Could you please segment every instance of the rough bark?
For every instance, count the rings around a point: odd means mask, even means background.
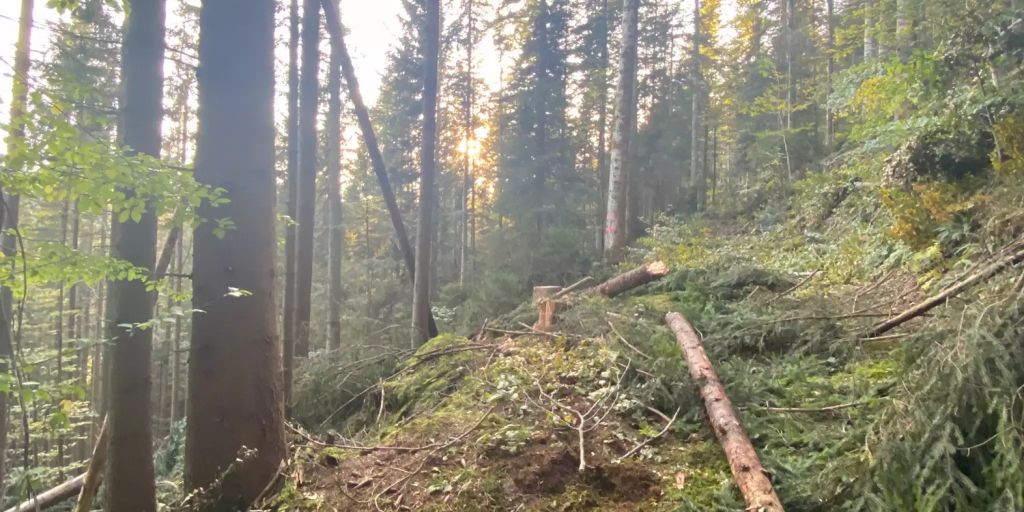
[[[294,322],[295,318],[296,268],[295,250],[297,231],[294,221],[297,217],[298,185],[298,134],[299,112],[299,62],[300,21],[298,0],[291,0],[289,10],[289,53],[288,86],[287,155],[287,211],[290,221],[286,226],[283,322],[282,335],[284,355],[284,388],[286,409],[290,409],[294,362],[295,336]]]
[[[431,312],[430,305],[431,257],[431,243],[434,226],[435,180],[436,168],[437,112],[439,49],[440,29],[440,0],[425,0],[426,11],[422,45],[423,53],[423,119],[420,161],[421,165],[419,211],[419,221],[417,227],[417,239],[412,312],[412,343],[414,347],[422,344],[431,338],[430,327]]]
[[[10,106],[8,142],[8,155],[16,151],[24,144],[25,129],[24,115],[27,107],[28,93],[28,77],[31,65],[30,54],[34,4],[34,0],[22,0],[21,5],[18,37],[15,50],[15,70],[12,80],[12,100]],[[8,371],[8,361],[14,360],[13,327],[13,293],[9,287],[3,286],[0,290],[0,371],[4,372]],[[12,229],[18,227],[19,215],[19,196],[0,191],[3,201],[0,216],[3,233],[0,237],[0,250],[7,259],[13,262],[13,257],[16,253],[17,241]],[[0,393],[0,454],[6,454],[8,445],[10,398],[10,393]],[[0,499],[6,495],[6,456],[0,456]]]
[[[872,327],[865,335],[865,337],[873,337],[878,336],[928,312],[974,286],[1000,273],[1024,260],[1024,249],[1018,248],[1015,252],[991,264],[979,271],[965,278],[935,295],[889,319],[881,322]]]
[[[199,212],[200,217],[229,217],[236,225],[220,239],[210,225],[202,225],[194,232],[193,301],[205,311],[193,314],[187,403],[188,417],[185,457],[185,486],[189,491],[219,482],[217,495],[202,510],[236,510],[246,508],[276,476],[287,449],[285,444],[281,345],[277,333],[274,279],[275,238],[274,113],[274,0],[204,0],[200,20],[199,127],[195,177],[203,184],[224,189],[231,203],[215,208],[204,205]],[[231,289],[247,290],[246,296],[233,296]]]
[[[348,89],[351,102],[371,161],[371,165],[381,190],[396,236],[396,240],[403,255],[406,267],[412,281],[415,277],[415,254],[409,239],[394,192],[391,186],[386,167],[369,115],[369,111],[362,97],[351,59],[344,41],[340,15],[336,5],[329,0],[321,0],[332,44],[337,45],[343,77]],[[429,319],[429,331],[431,337],[436,336],[438,332],[432,313]]]
[[[710,425],[722,447],[728,461],[736,484],[744,498],[747,510],[770,512],[781,512],[783,508],[749,438],[736,413],[704,349],[700,336],[686,319],[678,313],[668,313],[665,320],[674,334],[687,362],[691,377],[698,386]]]
[[[630,129],[635,124],[636,108],[633,100],[636,83],[639,0],[625,0],[622,22],[623,40],[621,49],[617,83],[612,145],[610,159],[607,211],[605,225],[604,256],[606,260],[614,261],[620,258],[627,242],[627,206],[628,166],[627,158],[631,136]]]
[[[598,292],[606,297],[611,298],[664,277],[669,273],[669,268],[666,264],[656,261],[619,275],[614,277],[603,283],[597,289]]]
[[[108,422],[106,417],[105,417],[100,428],[93,451],[92,456],[89,462],[80,491],[78,495],[78,502],[75,508],[75,512],[88,512],[92,510],[92,504],[98,491],[102,478],[105,469],[108,439]]]
[[[308,358],[310,347],[310,328],[316,193],[317,157],[317,120],[319,93],[320,27],[320,0],[303,0],[301,71],[299,94],[300,104],[298,139],[299,148],[297,205],[296,274],[295,297],[296,310],[294,320],[295,337],[294,358]]]
[[[463,155],[463,171],[461,203],[460,207],[462,211],[461,220],[458,262],[459,282],[460,286],[465,286],[467,273],[470,217],[470,190],[474,186],[472,168],[472,149],[471,144],[475,142],[474,125],[474,117],[475,95],[474,71],[475,20],[473,11],[474,5],[473,0],[467,0],[467,33],[465,42],[467,71],[466,76],[466,92],[463,129],[466,146]]]
[[[122,280],[112,283],[115,307],[111,312],[115,333],[111,349],[110,385],[108,467],[105,509],[109,511],[140,512],[156,509],[154,470],[152,456],[151,393],[152,385],[150,369],[151,363],[153,330],[131,327],[149,321],[153,318],[154,298],[143,282]],[[130,151],[160,157],[163,110],[163,61],[165,41],[165,0],[131,0],[129,6],[123,50],[122,70],[124,97],[122,124],[123,141]],[[120,235],[112,246],[112,256],[152,272],[156,263],[157,219],[150,203],[138,221],[117,222]]]
[[[329,287],[328,350],[334,351],[341,347],[341,315],[343,295],[342,284],[343,234],[342,220],[341,175],[341,121],[342,111],[340,61],[336,46],[332,46],[330,59],[329,82],[329,109],[327,123],[327,193],[329,213]]]

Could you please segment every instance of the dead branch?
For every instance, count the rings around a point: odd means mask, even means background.
[[[666,322],[675,335],[689,367],[689,373],[699,388],[709,422],[726,455],[735,481],[744,498],[748,510],[771,512],[781,512],[783,508],[749,438],[738,417],[704,349],[700,336],[690,323],[680,313],[668,313],[665,318]]]
[[[584,289],[594,284],[596,281],[593,277],[589,276],[584,278],[556,293],[552,298],[557,299],[564,297],[582,289]]]
[[[784,407],[780,407],[764,406],[763,409],[767,411],[789,413],[815,413],[832,412],[849,408],[859,407],[866,403],[858,400],[857,402],[814,408]]]
[[[820,268],[812,272],[806,277],[798,283],[790,288],[777,295],[768,302],[771,303],[776,301],[786,296],[800,288],[809,282],[821,272]]]
[[[96,495],[104,473],[107,452],[108,428],[107,418],[105,415],[94,446],[93,453],[87,468],[84,481],[79,494],[75,512],[87,512],[92,510],[92,505]]]
[[[626,453],[617,459],[618,463],[638,452],[656,439],[661,437],[671,428],[678,416],[680,409],[677,408],[673,416],[667,420],[667,423],[663,429],[654,436],[650,437],[639,443]]]
[[[979,271],[963,279],[935,295],[891,318],[875,325],[864,335],[868,337],[874,337],[885,333],[903,324],[912,319],[916,318],[941,305],[977,284],[981,283],[1024,260],[1024,249],[1018,249],[1017,251],[993,263]]]
[[[641,356],[646,359],[651,359],[651,357],[633,345],[622,336],[611,321],[607,321],[608,324],[612,331],[624,345],[631,349],[635,352]]]

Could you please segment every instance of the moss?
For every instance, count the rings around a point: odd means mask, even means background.
[[[421,410],[434,406],[445,396],[457,388],[463,377],[475,368],[475,363],[480,361],[481,354],[472,350],[458,351],[471,343],[466,338],[445,334],[428,341],[410,358],[399,367],[397,377],[385,383],[384,389],[388,410],[402,416],[408,416],[416,410]]]
[[[662,479],[662,497],[658,505],[658,510],[712,510],[718,507],[734,505],[741,499],[732,482],[730,470],[719,445],[713,440],[699,440],[680,444],[664,451],[667,459],[662,466],[664,473]],[[677,485],[676,474],[682,474],[683,484],[681,488]]]

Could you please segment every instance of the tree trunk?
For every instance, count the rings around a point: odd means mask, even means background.
[[[298,135],[299,113],[299,59],[300,21],[298,0],[291,0],[289,10],[290,14],[289,31],[288,106],[287,137],[287,212],[290,220],[285,227],[285,263],[283,324],[282,335],[284,355],[284,388],[286,409],[290,410],[294,366],[296,298],[296,247],[297,230],[294,222],[297,218],[298,184]]]
[[[606,297],[611,298],[623,293],[661,278],[665,276],[669,273],[669,267],[661,261],[655,261],[614,277],[603,283],[597,288],[598,292]]]
[[[622,18],[623,41],[621,49],[617,83],[615,112],[609,174],[608,201],[605,230],[604,255],[606,260],[615,261],[621,258],[625,249],[627,229],[627,200],[628,164],[627,159],[631,136],[630,129],[635,124],[636,108],[633,98],[636,82],[639,0],[625,0]]]
[[[28,98],[28,79],[31,63],[30,55],[33,20],[34,0],[21,0],[21,6],[18,37],[15,52],[15,70],[12,80],[12,96],[8,134],[8,154],[18,150],[24,142],[25,134],[25,115]],[[0,290],[0,372],[6,373],[9,369],[7,362],[15,359],[13,336],[13,293],[10,287],[4,286]],[[5,257],[13,263],[17,247],[17,239],[12,230],[18,227],[19,217],[19,196],[0,191],[4,204],[0,211],[0,225],[3,229],[3,233],[0,237],[0,249]],[[0,393],[0,501],[6,496],[6,456],[8,445],[10,399],[12,395],[8,393]],[[18,169],[11,169],[6,172],[16,172]]]
[[[169,416],[172,426],[180,419],[182,414],[181,397],[181,350],[183,319],[180,314],[175,316],[171,363],[171,400]],[[174,276],[174,290],[176,294],[180,294],[182,290],[182,275],[184,268],[184,240],[179,243],[176,255],[175,268],[178,275]]]
[[[690,204],[686,207],[690,211],[698,211],[699,156],[698,152],[701,110],[700,100],[702,92],[702,76],[700,62],[700,42],[701,38],[700,25],[700,0],[694,0],[694,12],[693,43],[691,57],[691,86],[692,92],[690,154],[690,166],[688,184],[688,195]]]
[[[45,509],[72,498],[78,494],[84,482],[87,475],[83,474],[76,477],[48,490],[5,511],[6,512],[33,512]]]
[[[668,313],[665,321],[676,336],[678,344],[686,359],[691,377],[698,386],[706,411],[708,420],[726,455],[736,484],[744,498],[747,510],[770,512],[782,512],[783,508],[747,434],[740,421],[703,347],[700,336],[685,318],[677,313]]]
[[[417,240],[413,300],[412,323],[412,343],[414,347],[421,345],[432,337],[429,326],[431,317],[430,301],[431,253],[431,241],[434,224],[433,212],[435,199],[437,110],[440,25],[440,0],[425,0],[426,13],[422,44],[423,52],[423,124],[422,128],[419,221],[417,228]]]
[[[336,5],[329,0],[321,0],[321,4],[324,9],[328,28],[333,44],[337,45],[341,62],[342,74],[348,87],[350,97],[371,162],[375,174],[383,196],[396,236],[396,240],[403,254],[406,267],[412,280],[415,280],[415,254],[409,239],[394,192],[391,186],[386,167],[369,115],[369,111],[364,103],[351,59],[344,41],[340,15]],[[432,314],[429,319],[429,330],[431,338],[438,333]]]
[[[477,143],[474,132],[474,110],[475,96],[474,73],[474,38],[475,22],[473,9],[474,5],[472,0],[467,0],[467,33],[465,45],[467,55],[466,59],[467,67],[467,88],[465,101],[464,122],[464,134],[466,147],[463,153],[463,182],[461,200],[461,227],[459,247],[460,248],[458,269],[459,281],[460,286],[465,286],[467,269],[468,257],[470,215],[470,192],[474,179],[472,171],[473,145]]]
[[[296,314],[293,320],[296,333],[294,358],[308,358],[310,347],[310,328],[316,193],[317,157],[317,121],[319,90],[319,33],[320,29],[319,0],[303,0],[302,37],[302,62],[300,88],[300,107],[298,141],[299,149],[297,218],[298,226],[296,245],[296,283],[295,294]]]
[[[64,351],[65,335],[64,326],[66,287],[63,281],[58,285],[57,294],[57,302],[56,306],[57,314],[55,321],[55,340],[54,348],[56,352],[56,362],[55,389],[61,390],[64,377]],[[61,214],[61,246],[66,249],[68,238],[68,226],[70,219],[70,203],[66,198],[63,202]],[[64,461],[64,439],[62,434],[58,434],[56,441],[56,461],[59,477],[63,479],[65,475],[63,471]],[[55,407],[59,407],[63,397],[63,393],[57,391]]]
[[[824,138],[826,151],[830,151],[833,144],[834,120],[834,114],[829,99],[832,95],[833,91],[833,83],[835,71],[835,23],[834,0],[826,0],[826,29],[827,51],[826,78],[825,119],[825,134]]]
[[[248,507],[276,475],[287,450],[285,443],[281,345],[277,334],[274,281],[275,236],[274,65],[274,0],[204,0],[200,17],[199,132],[195,171],[197,180],[209,186],[223,188],[231,203],[215,208],[205,205],[198,211],[201,218],[229,217],[236,225],[220,239],[208,223],[194,231],[193,301],[205,311],[193,314],[188,387],[188,417],[185,460],[185,489],[192,490],[218,482],[218,492],[203,510],[236,510]],[[238,297],[232,289],[246,290],[246,296]]]
[[[110,433],[106,511],[142,512],[156,509],[154,470],[152,457],[151,380],[152,329],[140,329],[133,326],[152,320],[155,301],[143,282],[122,280],[112,283],[115,307],[111,314],[116,335],[111,348],[109,425]],[[129,4],[123,52],[122,69],[124,97],[123,112],[123,141],[130,151],[160,157],[163,89],[163,61],[165,41],[165,0],[131,0]],[[111,247],[113,256],[152,273],[156,262],[157,218],[150,203],[138,221],[119,222],[117,228],[120,235]]]
[[[342,220],[341,175],[341,121],[342,111],[340,61],[336,47],[332,47],[330,60],[329,83],[329,110],[327,122],[327,190],[329,213],[329,287],[328,350],[333,351],[341,348],[341,315],[343,295],[342,286],[343,232]]]
[[[896,34],[895,38],[897,55],[901,61],[906,62],[912,52],[914,35],[913,30],[913,18],[912,9],[910,4],[911,0],[896,0]]]
[[[598,126],[597,172],[599,180],[599,198],[597,210],[597,220],[596,245],[597,253],[603,257],[605,249],[605,232],[608,209],[609,174],[607,148],[608,89],[607,80],[607,69],[609,65],[609,19],[610,15],[608,0],[602,0],[601,7],[601,24],[599,28],[601,36],[598,49],[600,61],[600,67]]]
[[[864,0],[863,8],[864,26],[863,59],[865,62],[877,57],[877,43],[875,35],[875,10],[876,12],[875,0]]]

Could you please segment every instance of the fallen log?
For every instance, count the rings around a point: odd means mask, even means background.
[[[75,512],[88,512],[92,509],[92,505],[95,498],[103,476],[105,469],[107,454],[108,424],[106,415],[104,417],[101,428],[97,437],[92,456],[88,465],[84,481],[78,496],[78,502],[75,508]]]
[[[669,267],[664,262],[656,261],[644,265],[628,272],[618,275],[606,281],[598,287],[598,292],[606,297],[611,298],[664,277],[669,273]]]
[[[690,323],[680,313],[668,313],[665,320],[675,335],[689,367],[689,373],[698,386],[710,425],[722,447],[730,466],[736,484],[744,498],[747,511],[783,512],[783,508],[749,438],[737,416],[733,407],[705,351],[699,335]]]
[[[86,478],[86,474],[82,474],[58,485],[34,497],[6,510],[5,512],[27,512],[45,509],[53,506],[71,498],[78,494]]]
[[[995,262],[918,304],[889,319],[878,323],[865,333],[864,338],[876,337],[893,329],[913,319],[923,315],[929,311],[943,304],[949,299],[1019,263],[1024,261],[1024,249],[1018,249],[1017,251]]]

